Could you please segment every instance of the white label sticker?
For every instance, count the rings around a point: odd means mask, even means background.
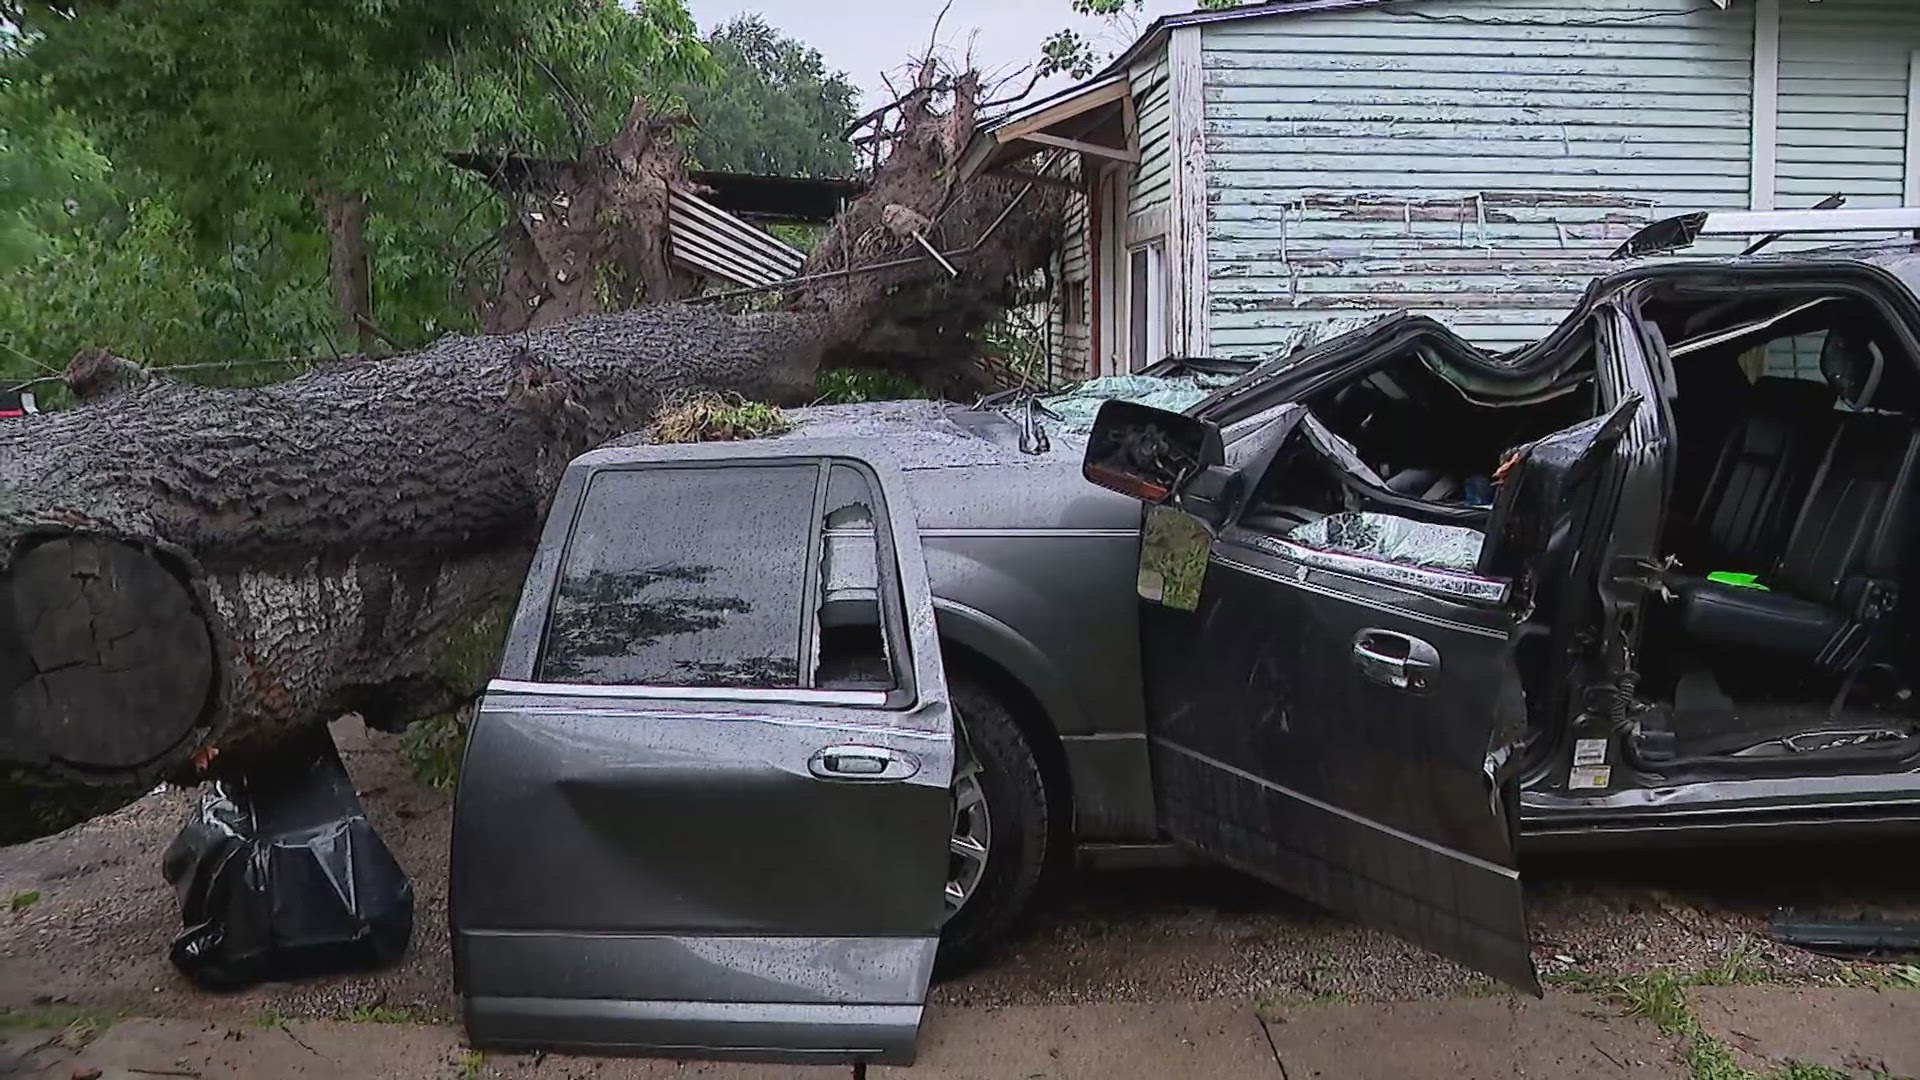
[[[1610,785],[1611,766],[1581,766],[1573,768],[1570,772],[1568,784],[1569,789],[1605,789]]]
[[[1577,739],[1573,762],[1577,766],[1605,765],[1607,761],[1609,739]]]

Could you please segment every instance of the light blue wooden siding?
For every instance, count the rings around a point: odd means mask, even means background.
[[[1752,16],[1748,4],[1726,12],[1700,0],[1610,0],[1601,4],[1544,0],[1422,0],[1372,9],[1216,23],[1204,31],[1212,341],[1215,354],[1261,356],[1302,324],[1369,309],[1430,312],[1485,344],[1516,345],[1533,339],[1558,321],[1617,244],[1648,220],[1697,209],[1746,207],[1749,195]]]
[[[1911,53],[1920,46],[1920,0],[1784,0],[1782,7],[1780,60],[1777,204],[1781,209],[1809,206],[1830,194],[1847,194],[1852,207],[1897,206],[1903,197]]]
[[[1169,79],[1166,52],[1164,47],[1144,62],[1136,65],[1131,74],[1140,131],[1141,161],[1131,177],[1127,211],[1129,215],[1168,205],[1171,200],[1171,117]]]
[[[1088,222],[1089,204],[1085,196],[1077,192],[1067,195],[1062,239],[1054,255],[1055,293],[1052,304],[1050,374],[1055,383],[1085,379],[1090,373],[1090,315],[1092,305]],[[1068,298],[1078,288],[1078,310],[1074,312]]]

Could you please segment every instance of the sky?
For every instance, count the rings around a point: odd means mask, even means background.
[[[862,91],[866,108],[892,100],[879,76],[900,71],[910,58],[923,52],[945,0],[687,0],[687,6],[704,31],[741,14],[757,13],[778,30],[821,51],[829,69],[844,71]],[[1087,35],[1106,54],[1130,44],[1131,35],[1110,31],[1103,22],[1073,15],[1069,0],[954,0],[940,27],[939,45],[957,57],[971,50],[982,73],[1011,73],[1036,58],[1041,42],[1057,30],[1073,26]],[[1160,14],[1189,10],[1196,5],[1186,0],[1149,0],[1138,27],[1142,29]],[[1070,81],[1062,77],[1042,86],[1056,88]]]

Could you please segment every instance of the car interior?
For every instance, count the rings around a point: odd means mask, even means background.
[[[815,651],[811,686],[826,690],[892,690],[898,685],[889,656],[881,623],[879,547],[870,486],[865,476],[850,466],[838,463],[831,468],[824,506],[817,591]]]
[[[1629,746],[1643,765],[1669,772],[1693,763],[1723,770],[1805,769],[1816,759],[1850,767],[1865,759],[1902,759],[1918,749],[1912,703],[1911,617],[1898,601],[1918,567],[1913,559],[1916,464],[1920,462],[1920,385],[1915,363],[1884,311],[1862,296],[1846,293],[1748,293],[1732,295],[1658,294],[1642,310],[1666,341],[1673,381],[1672,491],[1662,536],[1671,569],[1662,595],[1647,611],[1640,651],[1640,697],[1653,705],[1640,714]]]
[[[1304,544],[1464,572],[1475,570],[1496,495],[1496,475],[1511,450],[1595,416],[1597,408],[1591,365],[1577,363],[1550,386],[1511,400],[1478,399],[1445,374],[1444,364],[1417,345],[1382,357],[1364,377],[1337,383],[1300,400],[1311,417],[1279,448],[1256,484],[1239,525]]]
[[[1914,718],[1914,618],[1897,601],[1920,566],[1913,555],[1920,474],[1920,372],[1885,311],[1855,292],[1658,293],[1642,309],[1647,322],[1664,341],[1671,365],[1671,489],[1663,528],[1664,585],[1643,616],[1633,708],[1621,713],[1637,765],[1665,776],[1696,767],[1723,773],[1804,770],[1817,761],[1848,769],[1866,761],[1901,761],[1920,751],[1920,723]],[[1308,546],[1455,572],[1477,571],[1501,462],[1513,449],[1597,415],[1591,364],[1572,364],[1550,389],[1508,402],[1477,399],[1416,346],[1302,400],[1310,415],[1274,453],[1237,519],[1240,526]]]

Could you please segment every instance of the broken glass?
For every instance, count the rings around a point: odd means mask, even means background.
[[[1479,530],[1459,526],[1419,522],[1376,512],[1351,511],[1337,513],[1297,527],[1284,535],[1287,540],[1309,547],[1418,567],[1468,573],[1475,571],[1486,536]]]

